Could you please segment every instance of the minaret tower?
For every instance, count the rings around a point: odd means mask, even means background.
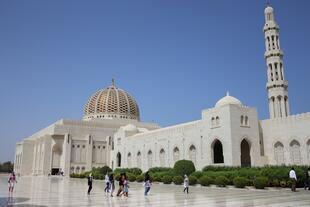
[[[279,27],[275,20],[273,8],[270,6],[268,4],[264,11],[265,13],[265,24],[263,29],[265,36],[265,42],[266,50],[264,55],[266,60],[267,68],[267,72],[268,80],[266,86],[268,93],[270,119],[276,118],[287,117],[290,113],[289,109],[288,88],[288,82],[285,80],[283,62],[283,52],[280,47],[279,34]]]

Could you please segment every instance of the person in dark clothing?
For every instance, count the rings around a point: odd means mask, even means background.
[[[91,172],[88,177],[88,194],[89,196],[92,189],[92,185],[93,179]]]
[[[113,193],[115,188],[114,177],[112,173],[109,177],[110,187],[111,198],[112,196],[113,198]]]
[[[121,173],[119,181],[119,189],[117,193],[117,196],[120,196],[121,192],[123,192],[124,185],[125,175],[126,177],[125,173]]]
[[[145,174],[144,184],[145,192],[144,190],[144,195],[147,196],[151,188],[151,182],[148,170]]]
[[[310,167],[309,167],[306,172],[306,176],[305,187],[304,187],[306,191],[307,187],[310,192]]]

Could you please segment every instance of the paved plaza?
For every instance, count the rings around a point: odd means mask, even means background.
[[[190,187],[190,195],[184,195],[182,191],[182,186],[154,184],[149,196],[143,197],[143,186],[139,183],[131,183],[129,197],[109,197],[104,194],[104,185],[103,181],[95,181],[92,193],[89,197],[86,193],[87,189],[87,184],[86,179],[73,179],[57,177],[25,177],[19,178],[12,198],[8,198],[7,183],[7,176],[0,176],[0,206],[31,206],[35,207],[40,206],[73,206],[77,207],[84,206],[113,206],[117,207],[134,206],[134,207],[145,206],[155,207],[156,206],[166,207],[171,206],[189,206],[226,207],[230,206],[237,207],[266,206],[277,206],[281,207],[288,206],[310,206],[310,192],[302,190],[296,193],[285,190],[255,190],[235,189],[208,187]]]

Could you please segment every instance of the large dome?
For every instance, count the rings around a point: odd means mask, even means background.
[[[113,80],[112,85],[104,89],[99,90],[91,96],[85,106],[84,111],[84,115],[83,120],[99,119],[129,119],[140,120],[140,116],[139,109],[138,105],[134,98],[122,89],[116,87]]]

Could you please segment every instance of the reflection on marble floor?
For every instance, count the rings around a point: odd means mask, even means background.
[[[175,206],[187,206],[228,207],[277,206],[281,207],[288,206],[310,206],[310,192],[302,190],[296,193],[284,190],[280,191],[267,191],[245,190],[217,188],[191,187],[189,195],[185,195],[181,186],[154,184],[148,197],[143,197],[143,188],[142,184],[136,183],[130,183],[129,197],[109,197],[104,194],[104,185],[103,181],[94,181],[93,190],[90,196],[87,195],[87,183],[86,179],[73,179],[58,177],[25,177],[19,178],[12,198],[8,198],[7,180],[7,176],[0,176],[0,206],[32,206],[36,207],[41,206],[102,206],[119,207],[132,206],[136,207],[143,206],[153,207],[158,206],[164,207]]]

